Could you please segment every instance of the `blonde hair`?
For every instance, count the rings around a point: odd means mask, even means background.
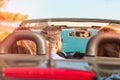
[[[120,30],[117,28],[113,26],[112,26],[108,25],[110,26],[105,26],[99,29],[98,33],[103,33],[107,32],[114,33],[120,33]]]

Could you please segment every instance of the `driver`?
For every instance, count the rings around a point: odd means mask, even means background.
[[[104,43],[104,45],[100,45],[99,47],[100,47],[98,52],[98,56],[102,56],[111,57],[120,57],[120,44],[113,42],[115,43]],[[101,28],[98,33],[99,34],[108,32],[111,33],[120,33],[120,30],[119,30],[116,28],[112,26],[106,26],[102,28]]]
[[[64,58],[59,56],[57,53],[61,51],[62,47],[62,43],[61,39],[62,41],[61,37],[61,33],[60,35],[61,31],[61,27],[57,27],[53,25],[46,27],[43,29],[42,30],[40,33],[41,34],[45,37],[48,47],[48,54],[51,55],[52,58],[55,59],[64,59]]]

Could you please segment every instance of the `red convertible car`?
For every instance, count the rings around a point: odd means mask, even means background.
[[[1,72],[0,76],[1,80],[95,80],[99,79],[100,75],[104,77],[109,76],[114,73],[119,73],[120,71],[120,67],[119,63],[120,59],[115,57],[112,57],[98,56],[99,49],[99,45],[104,43],[111,42],[120,43],[120,38],[119,34],[115,34],[105,33],[100,35],[97,34],[100,28],[106,26],[110,26],[108,25],[114,26],[119,29],[120,21],[118,20],[97,19],[76,18],[55,18],[51,19],[47,18],[49,19],[39,19],[27,20],[22,22],[19,27],[26,28],[30,28],[31,30],[32,31],[24,30],[20,30],[12,33],[7,36],[0,44],[0,54],[1,52],[0,59],[0,68]],[[50,27],[51,25],[57,27],[61,27],[62,29],[61,36],[63,40],[63,47],[59,55],[65,58],[66,59],[52,59],[50,55],[49,57],[47,54],[47,47],[44,37],[40,34],[39,33],[44,27],[48,26]],[[26,54],[18,54],[14,53],[14,54],[9,53],[9,50],[13,44],[20,40],[31,40],[35,42],[36,44],[36,55]]]

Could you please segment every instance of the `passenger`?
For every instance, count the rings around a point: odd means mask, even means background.
[[[114,42],[112,43],[104,43],[104,44],[99,46],[98,56],[102,56],[111,57],[120,57],[120,44]],[[106,32],[113,33],[120,33],[120,31],[112,26],[107,26],[102,28],[101,28],[98,33],[98,34],[103,33],[108,33]],[[104,35],[103,34],[103,36],[104,36]]]
[[[52,26],[48,26],[50,27],[46,27],[42,30],[41,30],[40,34],[41,34],[45,37],[47,44],[49,56],[51,53],[52,58],[55,59],[65,59],[61,57],[57,54],[62,48],[61,36],[60,32],[61,34],[61,28],[60,27]],[[36,45],[33,41],[27,40],[19,40],[21,41],[17,41],[17,43],[13,45],[11,49],[10,48],[10,52],[15,53],[19,53],[19,54],[23,53],[26,54],[37,55],[36,52]],[[28,28],[16,28],[14,31],[14,32],[20,30],[31,30]]]
[[[62,47],[62,43],[61,34],[60,35],[61,31],[61,27],[51,26],[44,28],[40,33],[44,36],[47,42],[49,54],[49,56],[50,54],[53,59],[65,59],[57,54],[57,53],[61,51]]]

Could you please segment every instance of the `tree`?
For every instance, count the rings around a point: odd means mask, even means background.
[[[27,19],[27,15],[24,15],[20,13],[15,13],[6,11],[2,11],[3,7],[5,7],[6,2],[11,1],[9,0],[0,0],[0,42],[14,30],[16,26],[17,27],[19,27],[15,25],[15,26],[14,28],[13,24],[16,23],[14,24],[18,23],[17,24],[22,21],[26,19]]]
[[[17,22],[22,21],[26,19],[27,19],[28,15],[24,15],[20,13],[7,12],[1,11],[0,12],[0,23],[1,21],[10,22]],[[6,2],[11,1],[9,0],[0,0],[0,8],[3,8],[4,7]]]
[[[4,6],[5,2],[9,0],[0,0],[0,8]]]

